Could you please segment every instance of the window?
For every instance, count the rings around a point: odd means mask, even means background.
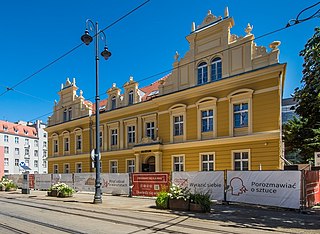
[[[45,140],[43,143],[43,148],[46,148],[47,146],[47,142]]]
[[[201,170],[204,171],[213,171],[214,169],[214,153],[203,153],[205,154],[200,154],[201,158]]]
[[[173,171],[184,171],[184,155],[180,155],[178,156],[173,156]]]
[[[53,140],[54,153],[58,153],[58,140]]]
[[[53,166],[53,172],[54,174],[58,174],[59,173],[58,166],[59,165],[55,164]]]
[[[82,163],[76,163],[76,173],[82,173]]]
[[[146,136],[152,139],[155,139],[155,123],[153,122],[147,122],[146,125]]]
[[[18,129],[14,127],[14,132],[17,133],[18,133]]]
[[[29,156],[30,152],[29,153],[29,149],[25,149],[25,155],[28,156]]]
[[[15,137],[15,143],[18,144],[19,144],[19,137]]]
[[[103,144],[103,133],[101,130],[99,133],[99,140],[100,148],[102,148]]]
[[[65,109],[63,113],[63,120],[64,122],[67,121],[67,109]]]
[[[9,164],[9,158],[4,158],[4,166],[8,166]]]
[[[47,136],[47,134],[45,133],[43,133],[43,137],[46,138]]]
[[[8,127],[7,126],[3,126],[3,129],[6,133],[8,131]]]
[[[116,96],[113,96],[111,100],[111,109],[116,109]]]
[[[135,143],[135,126],[128,126],[128,143]]]
[[[4,152],[5,154],[9,154],[9,147],[5,146],[4,148]]]
[[[34,157],[38,157],[39,156],[38,151],[39,150],[35,150],[34,153]]]
[[[181,116],[176,116],[172,117],[174,118],[174,131],[173,135],[175,136],[179,136],[183,135],[183,115],[179,115]]]
[[[68,111],[68,116],[70,121],[72,118],[72,108],[70,107]]]
[[[47,168],[47,161],[43,161],[43,165],[42,163],[43,167],[43,168]]]
[[[64,150],[65,152],[69,151],[69,138],[64,138]]]
[[[234,117],[234,126],[235,128],[248,127],[248,103],[238,103],[240,104],[235,104],[233,105]]]
[[[38,140],[34,140],[34,147],[38,147]]]
[[[25,146],[27,146],[28,148],[29,144],[29,139],[25,139]]]
[[[15,155],[19,155],[20,153],[20,152],[19,148],[15,148]]]
[[[28,135],[28,130],[24,129],[24,134],[27,135]]]
[[[82,136],[80,135],[76,135],[76,150],[81,150],[82,148]]]
[[[29,165],[29,161],[30,163],[29,159],[25,159],[25,163],[28,167]]]
[[[135,160],[133,159],[129,159],[131,160],[127,160],[127,172],[130,173],[134,173],[135,171]]]
[[[9,136],[8,135],[4,135],[4,142],[9,142]]]
[[[198,65],[198,85],[203,84],[208,82],[207,65],[207,63],[203,62]]]
[[[37,168],[38,166],[38,160],[34,160],[34,167]]]
[[[15,159],[15,166],[19,166],[19,159]]]
[[[47,158],[47,151],[45,150],[43,150],[43,157],[44,159]]]
[[[111,132],[111,144],[112,146],[116,146],[117,144],[117,135],[118,137],[117,133],[117,129],[112,129]]]
[[[64,164],[64,173],[70,173],[70,164],[68,163],[66,164]]]
[[[128,94],[128,105],[132,105],[134,102],[134,93],[132,89]]]
[[[208,132],[213,131],[213,110],[203,110],[205,111],[201,111],[201,131],[204,132]]]
[[[249,169],[249,151],[235,151],[237,152],[233,152],[233,156],[234,168],[235,171],[248,171]]]
[[[218,58],[213,59],[211,65],[211,81],[216,81],[221,79],[222,77],[222,65],[221,58],[218,57]]]
[[[118,173],[118,161],[110,161],[110,173]]]

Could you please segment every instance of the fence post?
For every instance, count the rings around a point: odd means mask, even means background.
[[[222,203],[228,205],[229,205],[229,202],[228,202],[226,197],[228,189],[227,180],[227,170],[224,170],[224,199]]]
[[[300,209],[302,212],[306,210],[307,205],[306,196],[306,172],[307,171],[303,170],[301,172],[301,198],[302,200],[301,205],[301,209]]]

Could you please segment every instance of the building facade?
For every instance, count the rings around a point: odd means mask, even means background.
[[[172,72],[148,86],[140,88],[132,76],[123,86],[123,94],[116,84],[107,90],[108,98],[102,101],[99,108],[100,116],[99,140],[101,148],[101,171],[106,173],[172,171],[252,170],[277,170],[283,167],[281,156],[281,103],[286,64],[279,64],[279,41],[271,42],[269,52],[265,47],[256,45],[250,24],[245,29],[246,36],[231,35],[231,29],[235,22],[226,9],[223,17],[214,16],[210,11],[198,28],[193,22],[191,32],[186,38],[190,46],[189,51],[182,57],[175,53]],[[55,102],[53,115],[49,117],[47,130],[49,137],[49,146],[48,169],[49,173],[93,172],[90,153],[94,146],[95,139],[94,114],[95,106],[84,98],[82,90],[77,94],[78,86],[68,79],[59,92],[60,100]]]
[[[284,98],[282,101],[282,122],[283,124],[288,122],[290,120],[294,118],[294,116],[297,117],[299,116],[295,113],[295,110],[297,103],[293,98]]]
[[[46,125],[39,120],[34,123],[29,123],[21,121],[14,123],[6,121],[0,121],[0,147],[3,149],[0,149],[0,170],[2,175],[15,174],[20,174],[25,171],[21,165],[25,165],[30,168],[29,172],[33,174],[34,173],[47,173],[47,134],[44,129],[45,129]]]

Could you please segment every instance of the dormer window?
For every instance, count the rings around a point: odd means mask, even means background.
[[[72,118],[72,108],[70,107],[68,111],[68,116],[69,118],[67,119],[71,120]]]
[[[8,127],[7,126],[3,126],[3,129],[6,133],[8,131]]]
[[[116,96],[113,96],[111,100],[111,109],[116,109]]]
[[[27,135],[28,135],[28,130],[24,129],[24,134]]]
[[[18,129],[14,127],[14,132],[17,133],[18,133]]]
[[[128,105],[132,105],[134,102],[134,95],[133,90],[131,90],[128,95]]]
[[[203,62],[198,65],[198,85],[200,85],[208,82],[208,74],[207,63]]]
[[[222,77],[222,65],[221,58],[219,57],[215,58],[214,58],[211,63],[211,81],[216,81],[221,79]]]

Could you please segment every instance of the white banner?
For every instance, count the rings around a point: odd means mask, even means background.
[[[102,175],[101,173],[102,191],[102,192],[115,195],[129,195],[129,173],[103,173]]]
[[[46,190],[50,188],[52,184],[51,185],[52,181],[51,175],[53,174],[35,174],[34,177],[34,189],[42,190]]]
[[[67,184],[68,185],[73,188],[74,184],[73,186],[73,174],[52,174],[52,184],[57,184],[58,182]]]
[[[240,202],[252,204],[268,205],[273,206],[298,209],[300,208],[300,187],[301,171],[227,171],[227,201],[236,202]]]
[[[95,173],[75,173],[74,176],[74,189],[77,191],[87,191],[94,192],[95,190]]]
[[[21,174],[11,174],[13,175],[8,175],[7,178],[13,181],[18,187],[18,188],[22,188],[23,179],[23,175]]]
[[[212,200],[224,200],[224,171],[211,171],[209,172],[172,172],[172,183],[181,187],[185,187],[189,189],[191,193],[197,192],[200,193],[209,193]]]

